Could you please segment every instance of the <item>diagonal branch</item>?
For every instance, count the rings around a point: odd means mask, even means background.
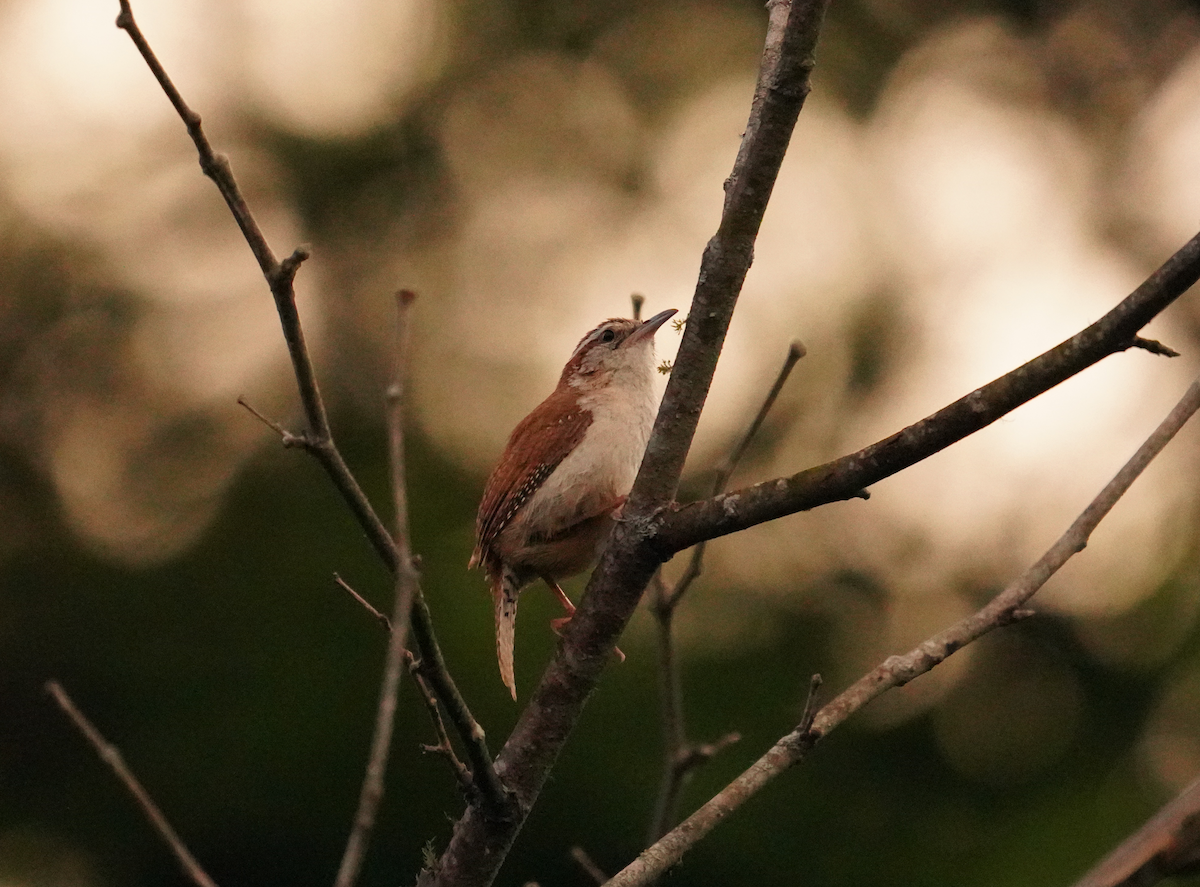
[[[309,429],[301,435],[283,433],[284,446],[302,446],[321,464],[362,528],[375,551],[394,575],[402,563],[389,533],[355,479],[334,442],[295,304],[294,277],[308,253],[301,247],[279,263],[247,205],[226,157],[215,152],[202,130],[200,116],[187,105],[155,55],[134,19],[129,0],[121,0],[116,25],[127,32],[183,121],[198,151],[202,171],[215,182],[259,263],[275,301]],[[475,720],[448,671],[433,628],[430,612],[419,587],[413,591],[412,632],[421,651],[427,680],[440,699],[468,749],[489,815],[502,815],[505,805],[482,728]]]
[[[718,230],[705,250],[684,336],[638,477],[580,606],[542,679],[497,760],[497,768],[518,799],[519,811],[511,820],[488,822],[473,806],[461,818],[433,876],[439,885],[487,885],[492,882],[576,722],[642,592],[661,561],[651,542],[655,518],[674,496],[741,286],[751,262],[754,242],[793,129],[809,89],[812,58],[828,0],[771,0],[766,41],[750,116],[731,176],[725,184],[726,200]]]
[[[1023,606],[1072,556],[1084,549],[1093,531],[1149,464],[1200,407],[1200,379],[1196,380],[1171,412],[1131,458],[1039,560],[982,609],[928,639],[906,654],[888,658],[818,711],[809,724],[803,723],[784,737],[722,791],[610,881],[611,887],[632,887],[649,884],[682,858],[685,852],[769,782],[800,761],[822,739],[854,713],[887,690],[904,685],[935,667],[955,652],[993,630],[1033,614]]]
[[[663,516],[656,539],[663,559],[694,544],[818,506],[858,496],[865,488],[920,461],[983,428],[1022,405],[1110,355],[1132,347],[1146,348],[1138,332],[1200,279],[1200,233],[1182,247],[1132,293],[1098,321],[1043,354],[912,425],[857,452],[795,474],[685,505]],[[1153,353],[1171,352],[1159,346]]]
[[[126,764],[119,750],[109,742],[81,711],[58,681],[52,680],[45,683],[45,689],[114,774],[120,780],[155,830],[169,848],[186,875],[196,887],[218,887],[200,865],[143,786]]]
[[[1178,876],[1194,875],[1200,865],[1200,779],[1192,782],[1078,881],[1072,887],[1149,887],[1167,878]]]

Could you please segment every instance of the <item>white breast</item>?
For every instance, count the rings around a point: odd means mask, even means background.
[[[579,445],[563,460],[530,500],[522,515],[530,526],[542,532],[553,532],[553,528],[565,527],[594,514],[615,498],[628,494],[635,478],[653,425],[656,403],[648,372],[618,375],[609,386],[580,395],[580,406],[592,413],[592,421]]]

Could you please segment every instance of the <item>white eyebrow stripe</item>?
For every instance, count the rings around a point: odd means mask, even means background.
[[[615,329],[616,325],[611,323],[605,323],[595,329],[582,340],[572,354],[571,359],[577,356],[587,347],[596,342],[604,332],[611,329]]]

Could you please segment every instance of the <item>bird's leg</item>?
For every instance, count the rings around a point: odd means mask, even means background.
[[[563,605],[567,615],[556,619],[552,619],[550,624],[553,631],[561,636],[564,628],[573,618],[576,608],[562,589],[555,581],[545,576],[541,577]],[[618,648],[614,647],[614,654],[620,662],[624,662],[626,658],[625,654]]]
[[[556,633],[561,634],[561,630],[571,619],[576,611],[575,607],[568,597],[558,584],[554,580],[544,577],[544,580],[562,604],[567,615],[551,621],[551,627]]]

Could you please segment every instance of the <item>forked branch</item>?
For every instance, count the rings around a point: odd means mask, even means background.
[[[682,506],[663,516],[654,540],[663,559],[697,543],[821,505],[852,498],[871,485],[921,461],[981,429],[1108,356],[1134,347],[1169,356],[1176,353],[1164,346],[1148,349],[1138,332],[1200,279],[1200,234],[1196,235],[1128,296],[1103,317],[1059,345],[914,424],[859,451],[785,478],[775,479]]]
[[[955,652],[993,630],[1032,615],[1024,604],[1074,555],[1084,549],[1093,531],[1149,464],[1200,407],[1200,379],[1196,380],[1171,412],[1131,458],[1039,560],[982,609],[933,636],[906,654],[890,657],[819,710],[808,724],[803,723],[785,736],[722,791],[610,881],[611,887],[638,887],[649,884],[682,858],[684,853],[768,783],[804,758],[814,745],[861,708],[887,690],[904,685],[935,667]]]
[[[137,25],[129,0],[121,0],[116,25],[127,32],[183,121],[199,155],[202,171],[215,182],[256,258],[272,293],[293,367],[308,428],[303,434],[291,434],[274,423],[286,445],[303,447],[318,460],[356,518],[374,549],[394,575],[402,568],[402,560],[389,533],[355,479],[334,441],[295,303],[294,277],[309,253],[300,247],[281,262],[277,261],[246,202],[232,172],[228,159],[214,151],[203,131],[200,116],[186,104]],[[475,720],[446,667],[420,587],[413,590],[411,626],[422,655],[427,680],[445,706],[451,720],[469,751],[487,815],[504,815],[508,797],[500,791],[483,730]]]
[[[754,99],[738,157],[725,188],[726,200],[718,230],[706,248],[685,331],[638,477],[579,607],[541,681],[497,759],[497,767],[521,805],[519,815],[506,822],[488,822],[472,808],[464,814],[431,879],[442,885],[490,885],[528,814],[648,581],[662,561],[651,542],[656,521],[674,496],[734,308],[753,255],[754,242],[800,110],[807,95],[815,48],[828,0],[772,0],[768,5],[768,28]]]

